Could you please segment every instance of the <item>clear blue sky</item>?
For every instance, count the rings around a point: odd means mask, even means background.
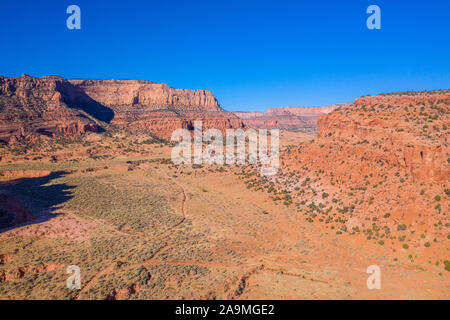
[[[356,0],[236,1],[232,0],[178,1],[128,0],[124,1],[104,0],[0,0],[0,74],[6,76],[18,76],[25,72],[33,76],[58,75],[68,78],[123,78],[142,79],[166,83],[173,87],[212,90],[224,108],[230,110],[262,110],[276,106],[317,106],[349,101],[361,95],[395,91],[450,88],[450,0]],[[66,7],[71,4],[79,4],[82,14],[82,30],[71,31],[66,28]],[[371,30],[366,29],[366,7],[375,3],[381,7],[382,30]]]

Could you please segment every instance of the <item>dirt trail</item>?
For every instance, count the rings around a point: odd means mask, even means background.
[[[289,271],[283,268],[279,268],[267,267],[263,264],[254,267],[239,278],[238,282],[236,283],[235,288],[230,290],[228,294],[225,295],[226,299],[230,299],[234,300],[238,299],[244,292],[248,285],[249,278],[259,273],[264,272],[274,272],[289,276],[300,278],[305,280],[309,280],[315,282],[319,282],[329,284],[330,281],[322,279],[314,278],[307,275]]]
[[[182,189],[183,193],[183,197],[181,205],[182,213],[183,217],[181,221],[172,226],[165,231],[153,237],[144,240],[142,244],[130,251],[125,255],[115,260],[107,267],[98,272],[78,293],[75,299],[80,299],[81,294],[85,292],[90,289],[95,282],[103,275],[112,272],[118,261],[125,261],[134,253],[140,250],[146,246],[149,241],[157,240],[171,234],[174,230],[186,221],[187,212],[186,207],[186,202],[189,198],[187,192],[182,184],[177,181],[164,172],[165,176],[172,181]],[[125,235],[129,236],[128,234]]]
[[[283,245],[280,251],[261,258],[260,262],[236,263],[226,263],[195,261],[164,261],[158,260],[159,256],[176,246],[174,242],[165,240],[166,244],[153,254],[151,258],[146,261],[137,263],[129,261],[129,257],[145,247],[150,242],[172,235],[180,225],[186,221],[188,215],[187,210],[187,202],[190,198],[184,186],[178,181],[163,171],[165,177],[178,186],[183,192],[181,203],[181,210],[183,217],[179,222],[157,235],[146,239],[142,239],[142,243],[131,250],[125,255],[117,259],[105,268],[97,273],[82,289],[75,299],[81,299],[81,295],[89,290],[101,276],[113,272],[118,261],[127,262],[125,269],[132,269],[140,266],[144,267],[161,265],[180,266],[194,266],[210,268],[230,268],[237,277],[232,278],[231,286],[219,293],[224,299],[239,299],[245,296],[248,289],[249,281],[252,277],[266,273],[276,273],[282,276],[295,277],[303,280],[344,287],[348,280],[345,276],[340,280],[336,280],[337,272],[326,267],[326,271],[321,269],[327,262],[321,262],[316,266],[317,256],[313,254],[307,257],[300,253],[288,253]],[[288,241],[284,244],[288,246],[300,241],[306,243],[304,247],[305,251],[317,251],[326,252],[335,256],[339,256],[340,261],[351,261],[352,263],[345,266],[348,272],[361,272],[361,266],[370,264],[370,257],[359,250],[352,247],[344,241],[339,242],[333,234],[323,233],[311,225],[299,223],[296,219],[284,212],[280,212],[272,217],[277,221],[276,226],[283,235],[283,240],[296,239],[299,241]],[[301,264],[294,261],[296,258],[308,261],[309,266],[314,265],[313,271]],[[289,255],[288,260],[278,259],[278,255],[282,256],[284,253]],[[270,228],[270,225],[265,227]]]

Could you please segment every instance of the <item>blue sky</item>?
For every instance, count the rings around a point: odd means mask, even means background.
[[[317,106],[349,101],[361,95],[395,91],[450,88],[450,0],[359,0],[259,1],[209,0],[205,1],[101,0],[39,0],[1,0],[0,5],[0,74],[6,76],[18,76],[25,72],[33,76],[58,75],[68,78],[113,78],[142,79],[166,83],[173,87],[212,90],[224,108],[230,110],[264,110],[270,107],[285,106]],[[67,30],[66,25],[66,7],[72,3],[80,6],[82,15],[81,30]],[[376,3],[381,9],[382,30],[367,30],[366,25],[366,7]]]

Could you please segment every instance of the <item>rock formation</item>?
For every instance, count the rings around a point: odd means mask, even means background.
[[[241,120],[231,113],[224,111],[210,91],[202,90],[195,91],[172,88],[164,84],[138,80],[99,80],[77,79],[68,80],[54,76],[35,78],[24,75],[17,78],[0,77],[0,140],[11,143],[19,139],[32,139],[42,134],[53,137],[80,135],[87,131],[100,131],[105,124],[109,124],[130,130],[153,134],[160,138],[166,139],[170,138],[172,131],[178,128],[192,128],[194,120],[202,120],[204,129],[213,128],[224,130],[228,128],[239,128],[243,126]]]
[[[377,155],[377,159],[390,166],[397,166],[403,169],[414,179],[420,181],[445,181],[449,179],[450,169],[448,162],[450,151],[449,142],[450,112],[450,92],[438,94],[406,95],[382,95],[371,97],[364,97],[356,99],[354,104],[342,110],[320,118],[318,122],[319,133],[322,138],[331,137],[351,143],[363,143],[369,145],[383,145],[383,150],[377,147],[373,150]]]
[[[320,107],[295,107],[273,108],[268,109],[266,113],[260,112],[234,112],[234,114],[240,118],[246,126],[256,128],[276,128],[290,130],[302,130],[312,131],[317,128],[317,120],[321,115],[326,114],[338,108],[338,107],[348,105],[346,104],[337,104],[332,106]]]
[[[98,131],[99,128],[95,121],[93,121],[81,110],[69,107],[64,100],[65,90],[71,86],[67,81],[59,77],[46,77],[39,79],[24,75],[22,77],[16,78],[10,78],[0,77],[0,140],[7,142],[13,142],[18,139],[27,138],[32,139],[37,135],[45,135],[54,137],[60,135],[76,135],[81,134],[87,131]]]
[[[242,128],[242,123],[237,117],[221,108],[216,98],[210,91],[202,90],[193,91],[188,89],[175,89],[164,84],[160,84],[147,81],[135,80],[69,80],[71,84],[90,98],[103,106],[111,109],[114,114],[111,123],[135,132],[148,132],[165,139],[170,139],[172,132],[179,128],[192,129],[194,120],[202,120],[204,129],[215,128],[223,131],[229,128]]]
[[[423,245],[423,240],[418,235],[426,231],[444,238],[440,227],[448,222],[445,215],[449,207],[450,159],[449,131],[450,125],[450,90],[434,92],[385,95],[359,98],[352,104],[320,117],[318,121],[318,137],[311,142],[291,147],[281,156],[282,169],[287,171],[286,177],[292,172],[292,197],[304,203],[306,210],[319,211],[321,220],[325,223],[337,222],[335,227],[339,227],[339,232],[355,228],[366,229],[376,222],[393,230],[397,229],[398,224],[415,225],[415,245]],[[286,181],[282,181],[283,187],[290,184]]]

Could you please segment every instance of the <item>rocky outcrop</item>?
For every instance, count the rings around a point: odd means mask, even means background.
[[[352,104],[320,117],[318,121],[318,137],[308,142],[290,146],[280,153],[280,176],[275,181],[286,194],[282,199],[292,200],[306,216],[307,221],[322,223],[338,235],[345,233],[357,235],[378,245],[391,245],[401,250],[408,248],[404,242],[406,237],[410,247],[424,248],[426,241],[447,241],[447,235],[442,228],[448,221],[450,169],[450,148],[449,144],[450,124],[450,90],[421,93],[395,94],[359,98]]]
[[[212,92],[205,90],[200,90],[194,91],[187,89],[177,89],[169,87],[165,84],[155,83],[149,81],[135,80],[105,80],[71,79],[70,83],[77,87],[89,97],[105,106],[116,108],[119,111],[121,107],[127,109],[131,106],[138,108],[143,105],[153,110],[165,109],[169,107],[203,111],[223,111],[220,107],[218,102]]]
[[[28,266],[6,271],[2,270],[0,272],[0,283],[7,281],[13,281],[24,277],[31,274],[37,274],[45,272],[49,272],[63,268],[66,265],[60,264],[41,264],[39,265],[34,265]]]
[[[10,78],[0,77],[0,140],[12,143],[20,139],[32,139],[41,134],[53,137],[58,136],[77,136],[89,131],[100,131],[103,124],[110,124],[133,131],[150,133],[165,139],[170,138],[172,131],[178,128],[191,128],[194,120],[202,120],[204,129],[213,128],[224,130],[230,128],[239,128],[243,126],[241,120],[234,115],[220,108],[218,101],[210,91],[202,90],[196,91],[172,88],[166,85],[140,80],[102,80],[74,79],[68,80],[55,76],[36,78],[24,75],[18,78]]]
[[[345,106],[350,104],[346,103],[343,103],[341,104],[335,104],[331,106],[315,107],[291,107],[275,108],[271,108],[267,110],[267,115],[279,116],[282,115],[308,116],[320,116],[329,113],[334,110],[340,107]]]
[[[76,108],[71,108],[64,99],[65,93],[65,89],[70,88],[70,84],[64,79],[59,77],[45,77],[40,79],[24,75],[22,77],[16,78],[10,78],[0,77],[0,140],[7,142],[13,142],[20,139],[26,139],[33,140],[38,135],[45,135],[53,137],[63,135],[69,135],[71,136],[83,134],[87,131],[98,131],[99,127],[96,122],[89,119],[83,111]]]
[[[336,105],[321,107],[295,107],[273,108],[268,109],[266,113],[260,112],[235,112],[233,113],[242,120],[246,126],[256,128],[276,128],[290,130],[304,129],[307,130],[315,130],[317,127],[317,120],[320,116],[347,104],[338,104]]]
[[[204,129],[214,128],[224,131],[231,128],[239,128],[243,127],[241,120],[233,114],[222,109],[214,95],[210,91],[202,90],[175,89],[163,84],[137,80],[69,80],[75,87],[97,102],[113,111],[114,115],[111,123],[135,132],[148,132],[164,139],[169,139],[173,131],[178,128],[193,129],[193,121],[202,120]]]
[[[323,138],[337,139],[348,144],[365,144],[369,150],[372,145],[377,160],[391,166],[397,166],[404,169],[412,178],[418,181],[448,181],[450,172],[449,161],[450,148],[449,143],[450,111],[450,93],[443,92],[438,94],[410,95],[382,95],[371,97],[363,97],[356,99],[355,103],[342,110],[333,112],[319,119],[318,124],[319,135]]]
[[[234,114],[242,120],[246,120],[263,117],[265,116],[265,113],[263,112],[233,112]]]

